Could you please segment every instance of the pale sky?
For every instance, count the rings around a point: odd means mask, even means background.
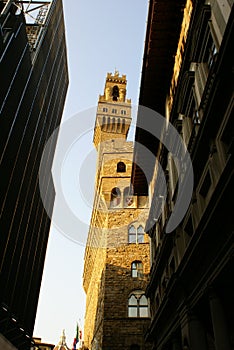
[[[112,72],[116,69],[122,74],[126,74],[128,82],[127,89],[127,97],[132,99],[132,104],[137,105],[139,90],[148,6],[148,0],[120,0],[116,1],[104,0],[63,0],[64,8],[70,83],[67,96],[63,118],[64,123],[77,114],[81,125],[84,121],[82,117],[86,118],[85,110],[90,109],[94,127],[95,111],[99,94],[103,94],[105,79],[107,72]],[[78,320],[83,329],[85,308],[85,294],[82,287],[82,277],[84,260],[84,246],[80,244],[71,236],[71,232],[64,232],[52,225],[48,246],[35,326],[34,331],[34,336],[41,337],[42,341],[57,344],[62,330],[65,329],[67,340],[67,344],[71,349],[76,330],[76,324]],[[72,207],[76,201],[83,209],[77,209],[86,225],[75,228],[79,235],[86,238],[88,230],[88,224],[92,207],[92,192],[94,184],[95,166],[95,155],[92,144],[92,132],[88,132],[71,147],[63,163],[63,188],[68,206]],[[86,183],[78,181],[83,176],[79,173],[87,169],[87,163],[89,168],[89,172]],[[78,165],[79,161],[83,164]]]

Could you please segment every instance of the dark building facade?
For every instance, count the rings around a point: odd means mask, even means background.
[[[39,188],[39,170],[41,158],[45,144],[55,128],[59,126],[62,114],[68,83],[68,75],[62,0],[42,1],[0,1],[1,16],[0,21],[1,28],[0,39],[0,72],[1,76],[0,93],[0,169],[1,175],[0,188],[0,231],[0,331],[3,337],[18,349],[28,349],[30,344],[33,330],[46,250],[50,226],[50,220],[43,206]],[[46,168],[41,172],[42,182],[47,189],[46,198],[49,217],[52,213],[55,194],[51,173],[51,169],[56,140],[53,141],[47,161]]]
[[[233,168],[233,64],[234,60],[233,1],[229,0],[193,1],[159,1],[151,0],[149,8],[149,15],[145,46],[139,104],[146,106],[162,114],[178,131],[190,154],[194,175],[192,198],[183,219],[172,232],[167,233],[166,226],[178,199],[179,175],[176,170],[176,154],[170,153],[161,140],[157,140],[144,130],[144,115],[138,114],[138,127],[136,131],[136,141],[148,147],[155,156],[155,162],[148,160],[147,173],[152,199],[147,225],[147,231],[151,239],[151,263],[150,280],[146,293],[150,299],[151,311],[151,323],[146,334],[146,340],[152,342],[152,349],[163,350],[230,350],[234,348],[233,257],[233,191],[234,185]],[[147,185],[142,170],[135,165],[133,169],[132,178],[135,194],[143,194]],[[161,164],[164,171],[168,192],[161,201],[160,194],[161,178],[157,169],[157,161]],[[141,148],[135,148],[134,155],[135,164],[139,164],[142,157]],[[161,213],[155,220],[155,213]]]

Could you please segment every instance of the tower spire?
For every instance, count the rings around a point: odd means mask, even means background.
[[[64,330],[63,328],[62,333],[60,337],[59,345],[66,345],[66,342],[65,329]]]
[[[67,345],[66,342],[65,329],[64,330],[63,328],[62,333],[60,337],[60,339],[58,343],[53,350],[70,350]]]

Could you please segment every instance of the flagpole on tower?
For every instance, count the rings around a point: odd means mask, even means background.
[[[73,342],[73,349],[71,350],[76,350],[76,346],[79,341],[79,326],[77,321],[76,330],[76,335]]]

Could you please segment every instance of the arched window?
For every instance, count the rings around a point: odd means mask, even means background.
[[[126,166],[124,162],[118,162],[117,165],[117,172],[126,172]]]
[[[116,124],[115,126],[116,122],[115,118],[112,118],[112,131],[115,132],[116,128]]]
[[[130,195],[130,187],[126,187],[124,190],[124,207],[127,207],[132,205],[133,203],[133,196]]]
[[[132,225],[131,225],[128,230],[128,242],[131,243],[136,243],[136,230],[134,226]]]
[[[120,118],[118,118],[117,125],[117,132],[120,133],[121,129],[121,123]]]
[[[119,188],[116,187],[112,189],[111,194],[111,207],[115,207],[119,205],[121,200],[121,192]]]
[[[140,317],[148,317],[148,301],[145,295],[142,295],[139,301],[139,311]]]
[[[128,242],[131,243],[144,243],[144,229],[142,225],[137,226],[132,224],[132,225],[129,226],[128,231]]]
[[[122,122],[122,126],[121,131],[123,134],[125,131],[125,121],[123,118]]]
[[[143,277],[143,265],[141,261],[134,261],[133,263],[132,261],[131,268],[131,275],[132,277],[136,277],[140,278]]]
[[[112,93],[113,101],[117,101],[119,96],[119,89],[117,85],[115,85],[112,90]]]
[[[106,119],[105,115],[104,117],[103,115],[102,122],[102,126],[101,124],[102,130],[106,131],[107,124]]]
[[[111,124],[110,121],[110,117],[108,117],[107,122],[107,131],[110,131]]]
[[[137,243],[143,243],[144,241],[144,229],[142,225],[140,225],[139,227],[138,225],[137,232]]]
[[[136,290],[131,293],[128,300],[128,317],[149,317],[148,310],[148,302],[146,296],[145,296],[143,291],[139,290]]]

